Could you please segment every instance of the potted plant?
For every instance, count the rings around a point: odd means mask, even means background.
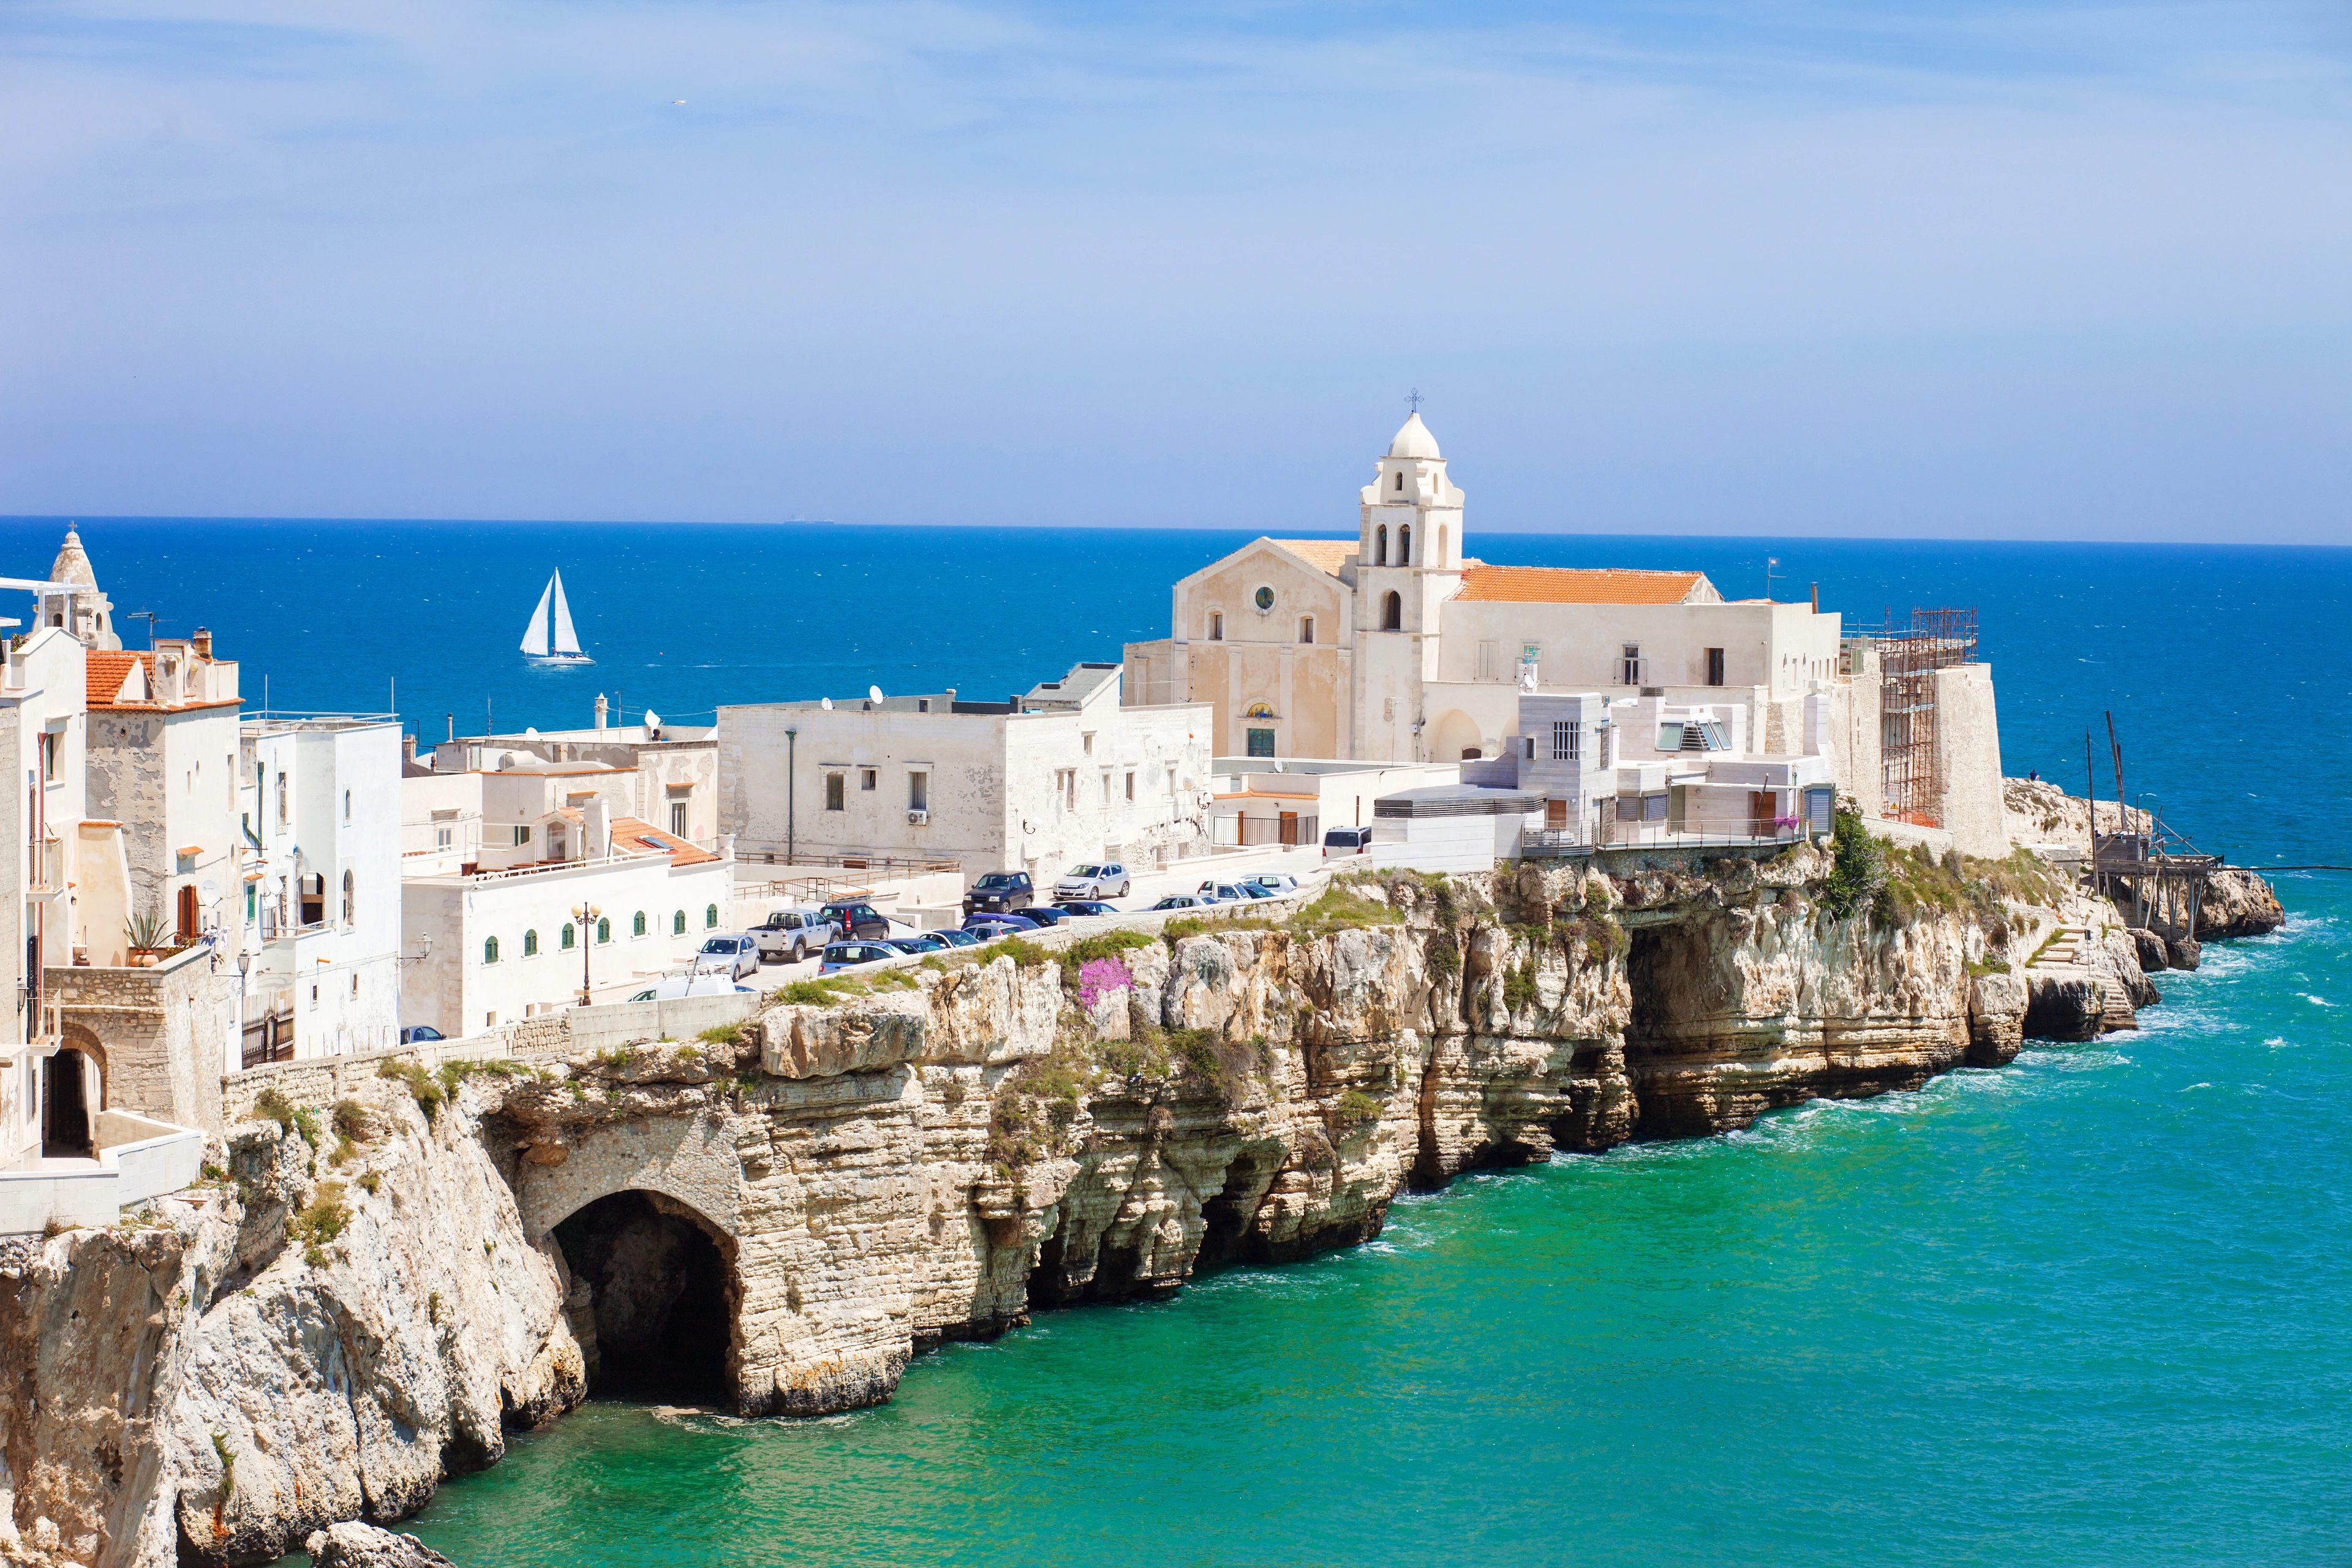
[[[128,962],[131,966],[152,966],[158,960],[164,923],[160,911],[149,910],[132,914],[126,922],[126,934],[129,950]]]

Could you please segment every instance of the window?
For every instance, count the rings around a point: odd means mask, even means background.
[[[1400,526],[1398,532],[1398,565],[1408,566],[1412,565],[1412,532],[1409,525]]]
[[[1300,617],[1298,631],[1298,642],[1303,645],[1312,645],[1315,641],[1315,621],[1313,616]]]
[[[908,806],[911,810],[928,810],[928,772],[915,771],[908,773]]]
[[[1387,564],[1387,549],[1388,531],[1384,524],[1376,530],[1375,543],[1374,564],[1383,565]]]
[[[1208,640],[1223,640],[1223,617],[1221,613],[1211,612],[1208,618]]]
[[[1404,486],[1404,477],[1402,470],[1398,470],[1394,477],[1394,489],[1399,492],[1402,492]]]
[[[513,829],[513,843],[516,847],[527,847],[532,840],[532,828],[528,825],[516,825]]]
[[[253,922],[257,916],[257,884],[249,882],[246,885],[245,915],[246,921],[249,924]]]
[[[348,926],[355,921],[355,889],[354,872],[346,869],[341,879],[342,923]]]
[[[1568,721],[1554,721],[1551,726],[1551,757],[1553,761],[1580,762],[1580,724]]]
[[[453,846],[453,831],[449,826],[436,827],[436,848],[447,849]]]
[[[1499,679],[1497,644],[1491,641],[1483,641],[1477,644],[1476,663],[1476,678],[1483,680]]]
[[[1106,772],[1101,776],[1102,801],[1106,805],[1113,803],[1113,784],[1111,775]]]
[[[493,935],[485,939],[483,952],[483,963],[488,964],[495,964],[499,960],[499,946],[498,939]]]
[[[918,698],[917,702],[917,712],[921,713],[927,713],[930,710],[929,706],[929,698]]]
[[[705,929],[715,929],[719,921],[719,907],[715,903],[706,907]]]
[[[633,937],[642,938],[647,934],[648,926],[646,913],[641,910],[634,913],[632,931]]]
[[[1640,648],[1638,643],[1622,643],[1621,648],[1620,684],[1636,686],[1643,684],[1643,673]]]
[[[527,958],[537,956],[539,950],[539,940],[535,929],[528,929],[524,934],[522,952],[522,955]]]
[[[1094,732],[1082,732],[1082,751],[1085,754],[1091,755],[1093,752]]]
[[[672,932],[674,936],[686,934],[688,928],[688,915],[682,909],[675,911],[672,925]]]
[[[56,731],[43,731],[38,739],[42,779],[45,784],[57,782],[58,775],[58,752],[61,736]]]
[[[872,792],[877,787],[878,776],[878,770],[871,768],[860,769],[860,792]]]
[[[568,858],[566,851],[566,835],[562,823],[550,824],[548,857],[552,859],[561,860]]]
[[[577,944],[577,931],[573,923],[568,921],[561,928],[560,945],[563,951],[572,951]]]
[[[1246,755],[1253,757],[1272,757],[1276,754],[1275,746],[1276,733],[1271,729],[1254,728],[1246,731]]]
[[[681,837],[688,837],[688,809],[687,801],[680,800],[672,802],[670,809],[670,830],[673,835]]]
[[[1270,611],[1274,606],[1276,596],[1274,590],[1269,586],[1262,585],[1255,591],[1254,601],[1257,608],[1262,612]]]
[[[1722,687],[1726,682],[1725,650],[1719,647],[1706,648],[1706,685]]]
[[[1125,798],[1130,802],[1135,799],[1135,773],[1130,770],[1125,773]]]
[[[347,825],[352,821],[352,792],[347,789],[343,792],[342,805],[342,821]]]
[[[595,930],[596,941],[599,944],[608,943],[611,939],[611,923],[609,918],[599,918],[596,922]]]
[[[1382,630],[1401,630],[1402,612],[1402,601],[1400,593],[1392,591],[1383,596]]]
[[[845,774],[836,773],[825,774],[825,810],[837,812],[845,810]]]
[[[289,795],[288,775],[282,771],[276,775],[276,795],[278,825],[280,830],[287,828],[290,821]]]

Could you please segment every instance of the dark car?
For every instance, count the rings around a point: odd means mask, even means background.
[[[1026,920],[1044,927],[1050,927],[1072,917],[1070,911],[1055,905],[1034,905],[1019,910],[1016,918]]]
[[[1028,872],[992,872],[982,876],[962,900],[966,914],[984,912],[1007,912],[1031,905],[1034,900],[1034,885]]]
[[[1040,928],[1019,915],[976,915],[968,920],[962,929],[967,932],[991,942],[1008,936],[1028,936]]]
[[[420,1025],[402,1027],[399,1032],[399,1042],[404,1045],[416,1042],[440,1040],[446,1038],[435,1026]]]
[[[835,900],[823,906],[819,913],[841,937],[854,939],[878,939],[887,934],[888,921],[866,901],[854,900]]]
[[[853,941],[830,943],[822,953],[820,974],[829,974],[844,969],[878,962],[886,962],[906,956],[898,949],[883,942]]]
[[[1071,900],[1059,901],[1054,906],[1075,916],[1096,916],[1120,913],[1113,904],[1097,900]]]
[[[910,954],[922,954],[947,950],[954,945],[939,933],[927,931],[906,936],[885,939],[887,943]]]

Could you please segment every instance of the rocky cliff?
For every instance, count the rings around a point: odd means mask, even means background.
[[[887,1400],[912,1354],[946,1339],[999,1334],[1043,1307],[1167,1294],[1208,1263],[1291,1258],[1377,1236],[1395,1194],[1471,1169],[1741,1126],[1777,1105],[1909,1088],[1959,1064],[2000,1065],[2018,1050],[2032,998],[2021,951],[2070,898],[2029,859],[1990,865],[1897,854],[1864,883],[1842,882],[1828,852],[1800,847],[1770,858],[1611,856],[1607,868],[1527,867],[1488,878],[1365,877],[1255,917],[1011,943],[913,969],[788,986],[757,1019],[722,1037],[475,1072],[337,1082],[338,1104],[263,1103],[266,1121],[235,1122],[221,1180],[134,1224],[34,1244],[0,1285],[0,1363],[18,1394],[0,1414],[1,1543],[13,1562],[102,1563],[261,1562],[336,1519],[397,1519],[449,1474],[497,1458],[503,1426],[545,1420],[580,1397],[584,1384],[724,1401],[747,1413],[820,1414]]]

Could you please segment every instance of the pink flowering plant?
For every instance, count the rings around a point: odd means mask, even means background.
[[[1115,957],[1103,957],[1086,961],[1078,969],[1078,998],[1083,1007],[1091,1011],[1102,998],[1115,992],[1133,988],[1133,974],[1125,963]]]

